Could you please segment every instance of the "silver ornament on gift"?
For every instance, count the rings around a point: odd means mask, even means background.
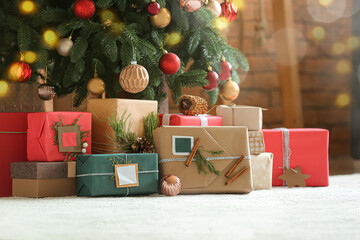
[[[72,48],[74,44],[70,37],[68,38],[64,38],[60,40],[57,46],[57,50],[59,54],[60,55],[66,57],[70,55],[71,51]]]
[[[205,2],[206,6],[206,8],[212,12],[216,18],[220,16],[221,14],[222,9],[220,3],[215,0],[209,0]]]
[[[54,87],[46,83],[40,85],[37,90],[37,94],[40,99],[45,101],[52,100],[55,96],[55,91]]]
[[[161,193],[167,196],[175,196],[179,194],[181,190],[182,186],[180,179],[177,176],[173,175],[167,175],[163,177],[160,182],[160,189]]]

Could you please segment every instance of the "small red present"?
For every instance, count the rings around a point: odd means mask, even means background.
[[[1,154],[0,159],[0,197],[8,197],[12,195],[11,165],[11,161],[12,162],[26,161],[26,142],[27,120],[27,113],[0,113],[0,150]]]
[[[272,129],[262,130],[263,132],[265,143],[265,151],[270,152],[274,154],[273,167],[273,175],[272,186],[282,186],[286,183],[278,177],[284,173],[284,167],[294,169],[299,166],[300,166],[304,174],[310,175],[310,178],[305,180],[307,186],[329,186],[329,163],[328,158],[329,136],[328,130],[322,129],[288,129],[282,128],[280,129]]]
[[[173,126],[222,126],[223,121],[222,123],[223,118],[218,116],[207,115],[203,115],[191,116],[179,114],[159,114],[159,125],[162,126],[170,125]]]
[[[83,112],[47,112],[45,113],[28,113],[27,156],[29,161],[47,161],[51,162],[54,161],[75,160],[75,155],[83,153],[91,154],[91,139],[90,135],[91,127],[91,113]]]

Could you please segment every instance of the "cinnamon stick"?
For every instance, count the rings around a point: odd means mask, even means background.
[[[225,185],[226,185],[230,184],[236,180],[241,176],[248,170],[250,169],[247,167],[245,167],[241,169],[238,173],[228,180],[226,181]]]
[[[195,143],[192,149],[190,154],[187,159],[187,161],[185,163],[186,167],[187,166],[188,168],[191,163],[195,155],[195,154],[199,147],[200,142],[200,138],[198,138],[195,142]]]
[[[225,177],[226,177],[228,178],[234,171],[239,165],[241,162],[245,157],[243,154],[237,161],[228,171],[225,175]]]

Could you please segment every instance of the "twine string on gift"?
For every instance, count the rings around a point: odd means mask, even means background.
[[[292,153],[290,147],[290,133],[288,129],[286,128],[276,128],[281,131],[282,135],[282,145],[283,163],[283,171],[285,175],[285,169],[290,169],[290,158]],[[285,186],[287,185],[287,181],[284,181],[283,184]]]

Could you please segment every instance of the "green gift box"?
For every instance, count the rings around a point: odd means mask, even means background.
[[[104,154],[78,155],[76,163],[77,173],[77,196],[117,196],[140,195],[145,195],[154,193],[158,193],[158,155],[155,153],[149,153],[145,154]],[[124,187],[117,187],[117,183],[123,181],[130,181],[131,176],[121,176],[119,172],[115,173],[115,167],[128,166],[129,165],[133,166],[136,165],[137,186],[125,187],[129,185],[123,185]]]

